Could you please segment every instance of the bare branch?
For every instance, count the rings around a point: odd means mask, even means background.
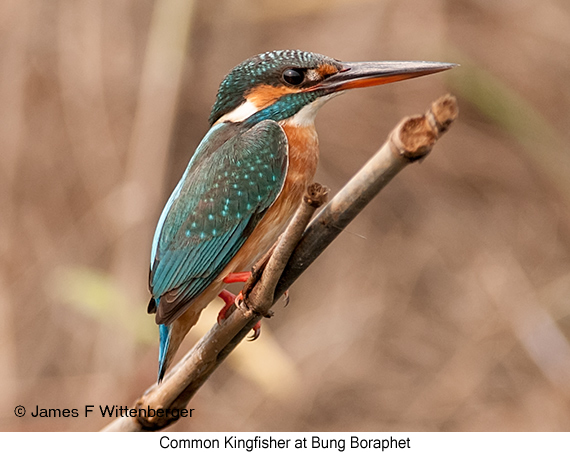
[[[279,297],[274,297],[278,282],[293,251],[300,239],[316,209],[326,202],[329,189],[317,183],[314,183],[308,187],[302,203],[284,234],[278,241],[274,249],[262,274],[260,281],[255,285],[250,293],[245,293],[245,301],[249,300],[249,304],[250,308],[264,316],[269,316],[269,309]]]
[[[410,163],[425,158],[429,153],[439,137],[447,130],[458,114],[456,98],[446,94],[433,103],[426,114],[403,119],[390,134],[388,139],[376,153],[330,202],[311,223],[295,250],[277,286],[276,296],[281,296],[301,274],[363,209],[395,175]]]
[[[368,162],[327,205],[305,230],[307,223],[326,195],[326,189],[317,184],[310,187],[315,193],[309,192],[287,229],[273,249],[256,265],[250,281],[244,286],[245,302],[240,309],[233,309],[221,325],[216,324],[172,370],[162,384],[152,386],[136,403],[136,408],[180,410],[186,406],[191,398],[217,367],[263,316],[269,315],[271,306],[336,237],[397,173],[410,163],[426,157],[441,134],[447,130],[458,114],[456,99],[448,94],[437,100],[425,115],[406,118],[393,130],[386,142]],[[119,418],[104,429],[110,431],[126,431],[159,430],[176,421],[177,416],[144,416]]]

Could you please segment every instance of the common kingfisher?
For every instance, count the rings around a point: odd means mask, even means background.
[[[319,151],[314,121],[317,111],[326,101],[348,89],[378,85],[430,74],[452,68],[453,64],[433,62],[367,62],[347,63],[319,54],[296,50],[283,50],[263,53],[246,60],[234,68],[221,83],[209,119],[211,127],[197,148],[186,169],[167,202],[158,221],[152,245],[149,285],[152,296],[148,308],[148,313],[155,313],[160,335],[158,382],[162,379],[184,337],[196,323],[201,311],[219,294],[228,307],[234,298],[224,287],[230,280],[245,280],[243,270],[250,268],[281,234],[301,202],[306,187],[312,182],[317,166]]]

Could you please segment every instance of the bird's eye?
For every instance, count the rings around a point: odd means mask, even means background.
[[[282,76],[284,81],[291,85],[297,85],[301,84],[304,80],[305,77],[303,72],[299,70],[289,68],[284,71]]]

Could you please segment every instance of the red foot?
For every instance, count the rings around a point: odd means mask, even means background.
[[[220,311],[217,318],[218,323],[222,322],[220,321],[224,319],[225,319],[226,314],[230,307],[234,304],[236,297],[236,296],[227,290],[223,289],[218,295],[223,301],[225,305]]]
[[[224,319],[230,307],[234,304],[240,302],[243,297],[241,291],[237,296],[228,291],[224,289],[218,295],[224,302],[225,306],[222,308],[218,314],[217,321],[219,323]],[[251,341],[256,340],[260,336],[261,332],[261,320],[253,327],[253,332],[251,337],[248,339]]]
[[[238,272],[236,273],[231,273],[226,276],[223,280],[223,282],[227,284],[239,282],[246,282],[249,278],[251,276],[251,272]]]

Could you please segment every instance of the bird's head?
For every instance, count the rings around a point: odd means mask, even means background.
[[[299,123],[312,122],[319,107],[332,96],[345,90],[354,88],[378,85],[430,74],[449,69],[455,64],[419,61],[415,62],[367,62],[347,63],[319,54],[296,50],[284,50],[263,53],[248,59],[237,66],[229,73],[221,84],[210,117],[210,125],[219,122],[245,122],[253,124],[266,119],[281,121],[294,117]]]

